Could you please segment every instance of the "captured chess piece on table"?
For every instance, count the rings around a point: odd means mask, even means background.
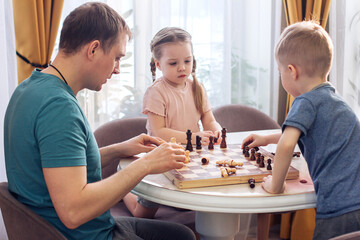
[[[222,136],[221,136],[222,138],[222,142],[221,140],[220,148],[227,148],[226,139],[226,128],[224,128],[221,130]]]
[[[191,153],[193,150],[193,148],[191,140],[192,140],[192,133],[190,129],[188,129],[186,133],[187,137],[187,141],[186,150],[189,150]]]
[[[250,188],[254,188],[255,186],[255,179],[254,178],[250,178],[248,181]]]

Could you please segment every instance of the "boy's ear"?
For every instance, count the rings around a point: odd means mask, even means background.
[[[298,71],[296,67],[294,65],[290,64],[287,66],[289,71],[290,71],[292,78],[296,80],[298,77],[299,72]]]

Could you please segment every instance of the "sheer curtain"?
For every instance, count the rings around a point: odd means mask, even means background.
[[[94,130],[101,124],[110,120],[126,117],[141,116],[142,97],[147,88],[152,82],[149,64],[151,58],[149,47],[150,41],[157,31],[166,26],[175,26],[183,28],[191,34],[197,66],[197,77],[203,83],[213,107],[225,104],[240,103],[252,106],[270,115],[276,120],[277,114],[279,84],[278,79],[278,72],[274,66],[273,47],[280,33],[281,1],[255,0],[240,1],[232,0],[219,1],[215,0],[170,0],[106,0],[105,2],[115,9],[123,16],[134,32],[134,38],[127,46],[127,55],[121,64],[121,74],[115,76],[103,87],[102,91],[96,93],[86,90],[79,93],[77,97]],[[65,1],[63,11],[63,18],[77,5],[83,4],[83,0],[77,1]],[[157,72],[159,77],[162,72]]]
[[[0,92],[0,149],[0,182],[7,181],[5,167],[3,143],[3,129],[4,117],[7,105],[10,97],[17,84],[16,66],[15,43],[15,39],[12,9],[12,1],[0,0],[0,47],[1,51],[0,58],[0,79],[1,83]],[[7,237],[2,218],[1,213],[0,214],[0,239],[7,239]]]
[[[335,85],[338,92],[352,108],[356,113],[359,118],[360,116],[360,1],[356,0],[349,0],[345,1],[339,0],[332,0],[332,4],[329,21],[329,31],[334,43],[334,56],[333,67],[330,76],[330,81]]]

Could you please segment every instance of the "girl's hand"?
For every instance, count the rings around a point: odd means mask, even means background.
[[[272,179],[272,175],[270,175],[268,176],[263,178],[262,187],[266,192],[273,194],[278,194],[284,192],[285,186],[285,182],[283,185],[280,191],[281,192],[278,192],[274,191],[272,184],[273,184]]]
[[[201,131],[203,132],[198,132],[193,135],[198,136],[200,136],[202,138],[201,141],[202,145],[208,145],[209,143],[209,137],[211,136],[215,137],[214,133],[211,131]]]

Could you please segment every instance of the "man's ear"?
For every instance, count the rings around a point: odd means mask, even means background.
[[[288,67],[288,71],[289,70],[292,77],[292,78],[296,80],[298,78],[298,74],[299,74],[298,70],[294,65],[290,64],[286,67]]]
[[[87,52],[87,56],[92,59],[95,55],[100,49],[100,42],[99,40],[95,40],[91,42],[90,42],[88,46]]]

